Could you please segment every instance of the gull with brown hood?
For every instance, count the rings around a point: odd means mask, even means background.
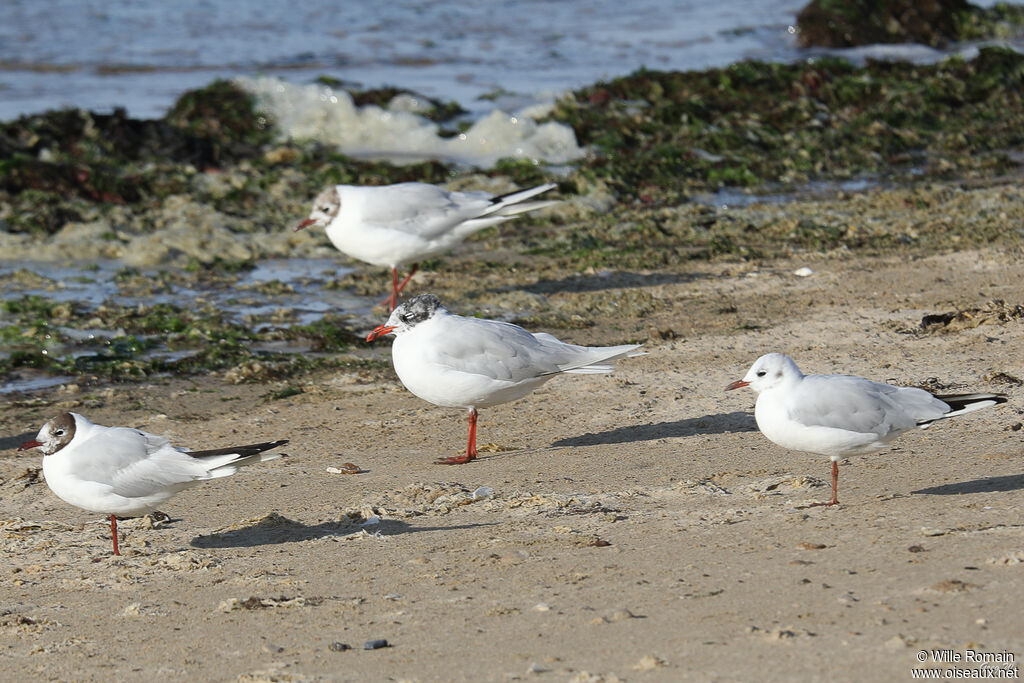
[[[139,516],[150,512],[179,492],[203,481],[233,474],[242,466],[279,458],[284,454],[264,452],[286,444],[287,439],[242,446],[196,451],[170,445],[168,439],[133,428],[104,426],[93,423],[79,413],[67,412],[53,418],[43,425],[35,439],[22,444],[18,451],[39,448],[43,454],[43,473],[48,486],[61,500],[83,509],[109,515],[114,555],[120,555],[116,518]]]

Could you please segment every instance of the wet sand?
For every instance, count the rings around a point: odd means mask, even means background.
[[[304,393],[275,401],[268,396],[285,384],[229,384],[222,377],[51,390],[0,405],[0,531],[3,542],[0,666],[9,680],[448,680],[657,681],[688,680],[908,680],[921,649],[982,650],[1024,656],[1024,619],[1016,599],[1024,589],[1024,475],[1021,468],[1024,335],[1011,307],[1021,302],[1024,255],[1017,247],[904,258],[834,254],[760,263],[690,263],[654,272],[596,274],[567,279],[544,298],[549,309],[591,311],[595,326],[548,331],[576,343],[609,344],[642,340],[649,355],[621,361],[613,376],[561,376],[523,400],[481,412],[479,440],[490,445],[479,462],[453,468],[432,463],[465,445],[463,414],[426,404],[405,391],[390,370],[318,373],[298,383]],[[187,491],[163,507],[173,522],[123,521],[123,557],[112,559],[106,521],[62,503],[27,472],[40,458],[12,450],[52,415],[73,409],[100,423],[138,426],[196,448],[288,437],[287,457]],[[1009,403],[902,437],[891,451],[841,462],[839,507],[809,507],[828,498],[829,459],[777,448],[756,432],[750,391],[723,392],[762,352],[787,351],[807,373],[839,371],[942,391],[1001,391]],[[437,271],[414,279],[415,291],[439,290],[459,313],[461,277]],[[977,308],[948,327],[921,332],[923,315]],[[595,306],[595,301],[647,301],[641,317]],[[331,473],[350,461],[361,474]],[[363,650],[373,639],[387,639],[387,648]]]

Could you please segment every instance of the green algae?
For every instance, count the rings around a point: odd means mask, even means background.
[[[362,340],[339,319],[327,318],[310,325],[283,329],[271,328],[259,331],[226,319],[225,314],[211,306],[192,308],[163,303],[149,306],[119,306],[107,304],[91,309],[33,295],[3,302],[3,324],[0,328],[0,376],[6,376],[20,368],[42,369],[52,373],[118,380],[142,379],[167,374],[188,376],[227,370],[246,363],[261,362],[275,379],[338,365],[348,361],[328,356],[306,357],[287,352],[276,352],[254,349],[258,344],[285,339],[301,342],[322,353],[337,353],[351,350]],[[97,334],[98,338],[84,338],[69,331],[98,329],[117,331]]]
[[[819,59],[797,64],[738,63],[725,68],[694,72],[643,71],[581,90],[559,106],[553,118],[572,125],[581,143],[597,148],[602,157],[581,166],[580,173],[606,182],[621,197],[655,203],[679,203],[690,193],[709,187],[731,186],[750,187],[771,183],[795,185],[814,179],[868,176],[905,180],[933,177],[997,175],[1014,166],[1002,152],[1020,148],[1024,142],[1024,57],[1008,49],[983,48],[976,60],[950,59],[934,66],[873,62],[860,69],[840,59]]]

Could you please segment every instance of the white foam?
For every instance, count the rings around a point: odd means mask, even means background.
[[[396,163],[414,163],[428,158],[482,167],[492,166],[497,160],[505,157],[557,164],[565,163],[584,156],[571,127],[555,122],[538,123],[530,114],[541,115],[550,110],[534,105],[528,112],[510,115],[497,109],[478,120],[466,131],[453,137],[441,137],[439,125],[416,113],[422,106],[412,95],[398,95],[386,109],[375,105],[357,106],[346,91],[322,85],[298,85],[274,77],[242,78],[235,79],[236,84],[256,96],[259,108],[270,116],[283,137],[299,140],[317,140],[337,147],[342,153],[352,156],[387,160]]]

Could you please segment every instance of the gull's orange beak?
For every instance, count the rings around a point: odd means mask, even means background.
[[[307,218],[294,227],[292,231],[298,231],[316,223],[316,220],[311,218]]]
[[[36,440],[30,440],[20,445],[16,450],[19,451],[27,450],[43,446],[43,444]]]
[[[724,390],[727,391],[749,386],[749,382],[741,380],[737,380],[728,385]]]
[[[381,325],[377,327],[367,336],[366,341],[371,342],[377,338],[384,335],[391,333],[395,328],[394,326]]]

